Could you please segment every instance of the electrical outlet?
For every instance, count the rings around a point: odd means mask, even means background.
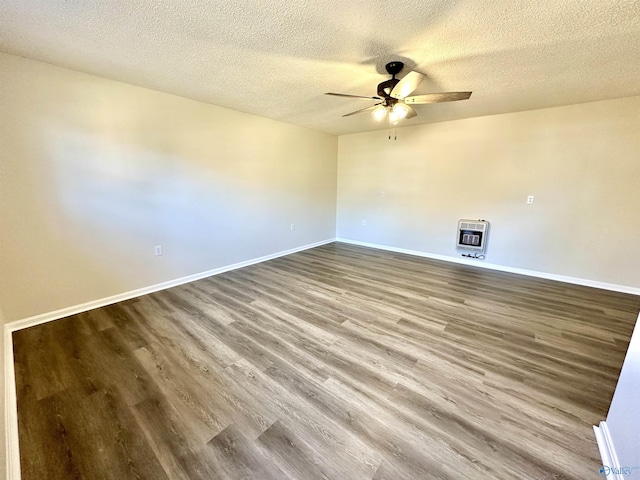
[[[385,195],[385,191],[381,191],[380,194],[380,198],[384,199],[386,194]]]
[[[362,226],[366,226],[366,220],[362,220]]]
[[[293,231],[295,230],[295,224],[292,223],[290,226],[290,230]]]
[[[529,205],[534,204],[534,198],[536,198],[532,195],[531,195],[527,197],[526,203]]]
[[[162,246],[160,245],[158,245],[154,247],[154,250],[155,256],[161,256],[162,254]]]

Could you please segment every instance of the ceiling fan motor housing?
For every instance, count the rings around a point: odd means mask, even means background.
[[[393,61],[386,64],[385,68],[388,73],[394,77],[403,69],[404,65],[404,63],[400,61]]]
[[[399,61],[393,61],[386,64],[385,67],[386,70],[393,78],[380,83],[377,88],[378,95],[386,100],[385,104],[390,105],[390,101],[391,99],[390,94],[393,89],[399,81],[399,80],[394,77],[404,68],[404,63]]]

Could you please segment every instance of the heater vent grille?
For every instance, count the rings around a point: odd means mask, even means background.
[[[484,229],[484,225],[476,223],[461,223],[461,227],[462,229],[473,230],[480,230]]]
[[[482,254],[485,250],[489,228],[489,222],[482,220],[475,221],[473,220],[461,220],[458,222],[457,241],[457,248],[477,252]]]

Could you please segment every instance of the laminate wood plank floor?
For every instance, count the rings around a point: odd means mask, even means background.
[[[23,480],[92,479],[196,480],[277,479],[396,480],[409,479],[596,479],[600,462],[591,426],[605,418],[640,306],[639,297],[334,243],[13,333],[22,475]]]

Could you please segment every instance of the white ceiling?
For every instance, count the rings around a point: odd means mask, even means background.
[[[341,134],[386,128],[365,114],[344,118],[340,115],[369,105],[372,101],[325,96],[328,91],[375,96],[377,83],[388,78],[383,65],[392,59],[406,62],[405,72],[414,69],[429,77],[415,93],[472,90],[471,100],[442,104],[415,106],[419,116],[404,123],[410,125],[615,98],[640,95],[640,0],[396,0],[385,2],[377,0],[243,0],[0,0],[0,50],[101,76],[335,134]]]

